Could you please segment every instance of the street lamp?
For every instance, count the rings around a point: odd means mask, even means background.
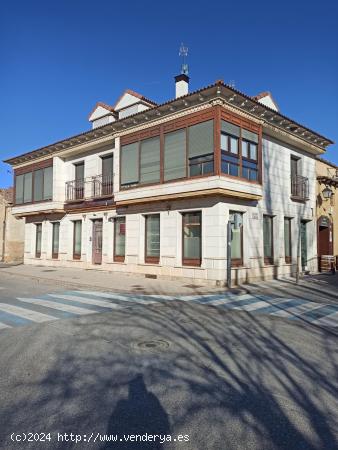
[[[327,186],[323,189],[322,194],[324,199],[330,199],[333,194],[333,193],[332,189],[328,186]]]

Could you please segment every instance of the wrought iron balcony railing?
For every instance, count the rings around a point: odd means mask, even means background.
[[[71,201],[82,200],[90,198],[98,198],[106,196],[111,196],[113,193],[113,176],[109,176],[97,175],[89,178],[74,180],[66,182],[66,186],[65,195],[66,201]]]
[[[305,177],[297,175],[298,176],[293,176],[291,179],[291,197],[295,199],[302,200],[308,200],[309,198],[309,181],[307,177]]]

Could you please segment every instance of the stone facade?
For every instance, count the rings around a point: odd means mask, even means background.
[[[318,244],[318,252],[319,256],[325,253],[338,257],[338,206],[337,202],[338,188],[338,167],[333,164],[322,159],[318,159],[316,163],[317,182],[316,187],[317,204],[316,213],[317,226]],[[324,198],[323,191],[327,186],[332,192],[331,198]]]
[[[17,219],[12,213],[12,201],[13,193],[12,189],[0,189],[0,261],[10,263],[23,262],[24,252],[24,238],[25,228],[24,219]]]
[[[79,143],[76,139],[71,147],[59,148],[53,157],[53,195],[51,200],[34,204],[15,205],[13,212],[17,217],[26,217],[25,230],[24,263],[29,264],[91,268],[173,278],[182,277],[197,283],[225,284],[227,277],[227,224],[231,212],[242,213],[242,260],[240,265],[233,264],[231,275],[234,282],[239,283],[296,274],[297,269],[313,272],[317,270],[316,177],[316,157],[325,150],[285,130],[281,131],[276,124],[266,123],[261,119],[219,99],[206,101],[200,94],[195,104],[184,101],[178,105],[183,108],[167,115],[161,113],[145,117],[144,124],[133,119],[131,131],[124,129],[97,138],[92,142]],[[204,176],[129,188],[120,188],[121,142],[132,133],[144,132],[147,137],[153,128],[163,129],[170,120],[184,121],[199,114],[214,121],[214,150],[215,166],[214,173]],[[223,113],[225,118],[237,113],[235,121],[245,121],[247,130],[259,130],[260,172],[259,180],[252,182],[239,177],[225,175],[221,170],[220,126]],[[201,211],[201,262],[199,266],[183,264],[182,222],[183,213]],[[102,171],[102,157],[113,154],[113,198],[102,198],[96,203],[91,197],[92,181]],[[160,255],[158,263],[145,262],[145,215],[160,214]],[[84,195],[89,201],[67,202],[65,185],[75,178],[75,165],[80,162],[84,163],[84,178],[90,182],[84,185]],[[123,261],[114,260],[114,219],[125,216],[125,256]],[[307,181],[308,191],[302,198],[294,198],[292,191],[291,159],[297,159],[299,175]],[[102,219],[102,264],[93,264],[93,223]],[[273,249],[271,261],[267,262],[264,254],[263,231],[263,216],[271,216]],[[74,258],[74,221],[82,221],[81,253]],[[60,222],[58,253],[53,255],[53,225],[55,221]],[[286,256],[285,231],[285,218],[290,222],[290,245]],[[37,253],[37,231],[41,237],[41,244]],[[26,163],[19,162],[14,168],[24,169]],[[36,160],[39,164],[45,158],[39,154]],[[216,84],[214,92],[219,96]]]

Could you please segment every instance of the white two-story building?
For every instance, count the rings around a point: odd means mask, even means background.
[[[149,276],[182,277],[199,282],[225,284],[227,276],[227,259],[231,260],[232,276],[237,283],[295,273],[297,265],[303,270],[317,271],[317,245],[315,213],[316,203],[316,184],[315,161],[317,156],[323,154],[330,140],[281,114],[269,92],[252,98],[220,81],[194,92],[188,92],[189,77],[183,73],[175,78],[177,97],[163,104],[157,104],[130,90],[126,91],[113,107],[98,102],[90,116],[91,130],[7,160],[14,167],[15,201],[14,214],[25,219],[25,264],[90,268],[142,274]],[[227,225],[230,220],[232,229],[227,246]]]

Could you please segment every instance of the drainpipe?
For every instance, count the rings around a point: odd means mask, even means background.
[[[2,248],[2,262],[5,262],[5,253],[6,247],[5,243],[6,237],[6,230],[7,214],[7,210],[8,206],[5,201],[5,210],[3,224],[3,234],[2,239],[3,237]]]

